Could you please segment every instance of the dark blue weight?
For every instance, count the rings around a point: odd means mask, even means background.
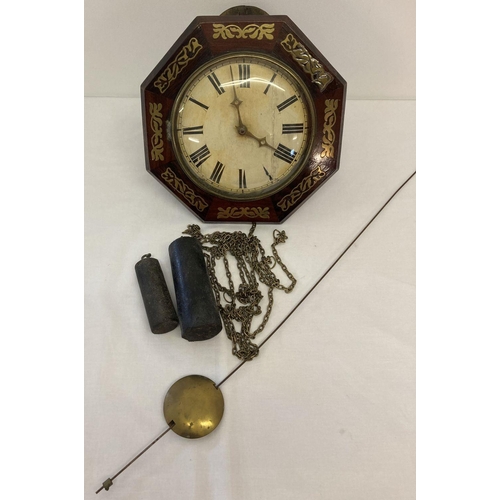
[[[210,282],[201,245],[198,240],[191,237],[181,237],[170,243],[169,252],[175,289],[178,314],[183,338],[189,341],[198,341],[210,339],[219,333],[222,329],[222,324]]]

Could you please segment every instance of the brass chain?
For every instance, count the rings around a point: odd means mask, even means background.
[[[271,246],[273,256],[266,256],[260,241],[254,234],[257,223],[253,223],[248,235],[242,232],[219,232],[203,235],[198,225],[190,225],[184,233],[196,238],[202,245],[210,281],[227,335],[232,342],[232,353],[240,359],[248,361],[258,355],[259,347],[252,341],[265,327],[269,319],[274,302],[273,293],[275,289],[290,293],[293,289],[297,281],[284,264],[278,254],[276,246],[286,241],[287,237],[284,231],[274,230],[273,235],[274,241]],[[253,317],[262,314],[262,309],[259,304],[263,297],[259,289],[259,281],[267,286],[268,304],[261,324],[252,332],[251,327]],[[235,259],[240,278],[240,283],[236,292],[229,265],[228,254]],[[225,273],[229,286],[222,285],[215,274],[218,261],[223,261]],[[283,286],[272,270],[277,263],[291,282],[289,286]],[[242,323],[239,332],[235,326],[235,322]]]

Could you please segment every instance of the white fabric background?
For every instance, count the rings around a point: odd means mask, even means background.
[[[110,491],[99,494],[112,499],[364,499],[412,499],[415,495],[415,258],[415,182],[413,178],[271,340],[256,360],[246,365],[222,386],[226,407],[222,425],[208,437],[191,442],[169,433],[116,480]],[[160,336],[150,334],[133,267],[147,251],[160,260],[173,294],[167,247],[195,218],[144,170],[140,99],[120,96],[138,95],[138,85],[192,19],[199,14],[217,14],[233,4],[186,2],[173,8],[173,3],[131,2],[97,4],[91,0],[87,4],[87,94],[95,96],[86,98],[86,210],[85,467],[85,498],[95,498],[95,491],[167,427],[162,414],[163,397],[171,384],[184,375],[199,373],[220,382],[237,364],[224,333],[207,342],[189,343],[181,339],[179,330]],[[371,218],[415,169],[415,116],[413,100],[347,100],[341,170],[282,226],[290,238],[279,250],[286,264],[299,280],[292,295],[278,294],[266,335],[288,314]],[[317,2],[336,29],[324,29],[315,12],[298,9],[298,5],[276,2],[273,6],[259,5],[272,13],[285,13],[295,20],[347,80],[349,89],[356,97],[374,95],[393,98],[414,95],[413,57],[402,57],[413,51],[412,5],[381,8],[382,2],[359,2],[354,16],[352,4]],[[354,50],[351,29],[361,32],[363,27],[391,26],[395,54],[387,51],[386,38],[358,37],[359,51]],[[258,226],[257,234],[269,249],[273,225]],[[203,231],[248,229],[249,225],[202,225]],[[149,18],[154,47],[140,36]],[[370,65],[360,54],[379,53]],[[155,8],[166,15],[145,16]]]

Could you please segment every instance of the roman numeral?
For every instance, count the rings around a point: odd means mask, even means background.
[[[183,135],[190,135],[203,134],[203,125],[199,126],[189,127],[182,129]]]
[[[274,154],[274,156],[288,163],[292,162],[296,154],[297,153],[293,150],[292,150],[281,144],[279,144]]]
[[[277,75],[278,74],[274,73],[269,83],[263,93],[267,95],[268,92]]]
[[[199,168],[210,156],[210,152],[207,146],[205,145],[196,151],[192,154],[190,156],[191,161],[195,164],[195,166]]]
[[[303,133],[304,129],[304,124],[302,123],[298,123],[300,124],[283,124],[282,127],[282,134],[284,134]]]
[[[209,108],[209,107],[202,103],[198,101],[193,98],[190,97],[189,100],[190,101],[196,104],[206,110],[210,109]]]
[[[239,188],[242,189],[247,188],[245,171],[241,169],[239,169]]]
[[[281,103],[277,107],[280,112],[298,100],[298,97],[294,95]]]
[[[243,88],[250,88],[250,64],[239,64],[239,71],[240,87]]]
[[[263,167],[264,171],[267,176],[271,182],[273,179],[273,178],[268,171],[264,165]]]
[[[221,86],[220,82],[217,77],[215,73],[212,73],[208,75],[209,82],[210,81],[211,82],[215,89],[218,93],[220,95],[225,92],[223,87]]]
[[[225,167],[224,166],[221,162],[217,161],[217,163],[210,177],[211,180],[217,183],[221,182],[220,181]]]

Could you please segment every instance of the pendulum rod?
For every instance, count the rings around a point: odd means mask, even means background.
[[[258,347],[261,348],[281,327],[305,300],[320,283],[336,265],[380,214],[393,199],[416,174],[414,171],[410,176],[392,195],[377,212],[372,218],[357,235],[333,263],[324,273],[312,287],[281,322],[265,339]],[[117,477],[166,434],[171,430],[170,426],[152,442],[141,452],[116,474],[111,478],[107,479],[103,484],[96,492],[96,494],[104,489],[109,490],[113,480]],[[217,389],[242,367],[248,360],[244,360],[234,369],[220,382],[215,386]]]

